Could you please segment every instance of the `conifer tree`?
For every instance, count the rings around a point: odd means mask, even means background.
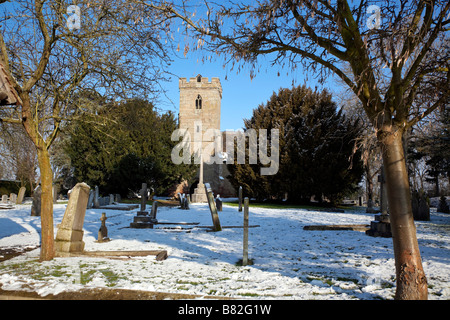
[[[354,191],[362,175],[362,167],[359,154],[354,154],[354,144],[360,130],[358,123],[347,119],[332,100],[330,94],[325,90],[321,92],[313,91],[305,86],[300,86],[292,89],[280,89],[278,93],[274,93],[268,102],[254,110],[252,118],[245,120],[245,129],[268,129],[278,129],[280,140],[280,165],[278,173],[273,176],[266,176],[260,175],[260,165],[233,165],[229,167],[232,174],[231,180],[236,186],[242,185],[246,193],[260,200],[267,199],[283,199],[288,192],[288,199],[293,202],[308,202],[312,195],[321,200],[325,196],[333,205],[346,194]]]

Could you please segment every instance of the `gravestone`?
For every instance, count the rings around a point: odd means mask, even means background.
[[[9,200],[12,204],[16,204],[17,200],[17,194],[13,193],[11,193],[9,199]]]
[[[58,227],[55,242],[55,256],[70,256],[70,253],[79,253],[84,251],[83,233],[83,227],[87,204],[89,196],[90,187],[85,183],[78,183],[72,190],[70,198],[68,203],[61,223]]]
[[[16,202],[16,204],[22,204],[25,195],[26,189],[25,187],[21,187],[19,190],[18,196]]]
[[[113,205],[114,204],[115,196],[112,194],[109,195],[109,200],[108,204],[111,205]]]
[[[441,196],[439,202],[437,209],[438,212],[445,213],[450,213],[450,209],[445,196]]]
[[[375,216],[375,221],[372,221],[371,224],[370,229],[365,232],[367,235],[375,237],[392,237],[390,222],[388,211],[387,190],[385,183],[384,170],[382,165],[381,169],[381,173],[378,178],[380,185],[380,190],[381,200],[380,206],[381,214]]]
[[[108,206],[110,201],[110,197],[108,196],[104,196],[106,197],[99,197],[98,200],[99,204],[99,208],[106,206]]]
[[[146,207],[147,197],[147,185],[146,183],[142,183],[142,187],[140,191],[141,199],[140,207],[140,211],[137,212],[137,215],[148,215],[148,213],[149,212],[145,211]]]
[[[2,203],[4,204],[8,203],[8,196],[6,195],[2,195]]]
[[[419,221],[429,221],[430,219],[430,210],[427,197],[423,191],[414,191],[412,194],[412,208],[414,220]]]
[[[243,193],[242,186],[240,186],[239,189],[239,204],[238,211],[241,212],[242,210],[242,201]]]
[[[150,211],[150,216],[151,220],[153,220],[156,224],[157,220],[156,218],[157,212],[158,202],[156,201],[155,200],[152,204],[151,213]]]
[[[180,208],[184,210],[188,210],[190,209],[189,204],[189,198],[188,194],[182,194],[178,193],[180,205]]]
[[[184,202],[183,201],[184,195],[180,193],[177,194],[178,197],[180,208],[183,209]]]
[[[35,189],[33,193],[32,203],[31,212],[31,216],[40,216],[41,214],[41,187],[39,184]]]
[[[188,211],[190,209],[190,205],[189,194],[186,193],[185,196],[185,206]]]
[[[93,206],[94,208],[98,208],[100,207],[99,196],[99,187],[97,186],[95,186],[94,191],[94,199]]]
[[[248,263],[248,242],[249,222],[249,199],[247,196],[244,200],[244,212],[243,233],[243,255],[242,266],[246,266]]]
[[[121,198],[120,194],[115,194],[115,201],[116,203],[120,203],[121,202]]]
[[[91,189],[89,193],[89,196],[87,204],[87,209],[91,209],[93,207],[94,201],[94,190]]]
[[[97,242],[107,242],[111,240],[108,238],[108,234],[106,224],[107,216],[106,218],[106,213],[103,212],[101,218],[100,217],[101,222],[101,226],[98,232],[98,238]]]
[[[210,210],[213,222],[213,231],[221,231],[222,229],[217,211],[216,205],[214,199],[213,193],[209,183],[205,183],[205,189]]]
[[[140,211],[137,212],[137,216],[135,216],[133,222],[129,224],[131,228],[153,228],[153,225],[157,223],[156,216],[157,205],[157,201],[154,201],[152,205],[152,210],[150,216],[149,216],[147,211],[145,211],[146,207],[147,198],[148,192],[146,183],[142,183],[142,188],[140,191],[141,196],[141,200]]]

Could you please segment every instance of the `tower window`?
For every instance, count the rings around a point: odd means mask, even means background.
[[[203,77],[199,74],[198,76],[197,74],[197,82],[201,82],[202,78]]]
[[[195,105],[196,109],[202,109],[202,99],[200,95],[198,95],[196,100]]]

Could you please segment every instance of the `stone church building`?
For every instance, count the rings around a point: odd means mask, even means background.
[[[208,138],[204,133],[209,129],[214,129],[220,135],[220,126],[221,110],[222,88],[219,78],[214,77],[210,80],[206,77],[198,76],[190,79],[182,78],[179,79],[180,100],[179,111],[179,129],[187,129],[191,138],[191,154],[200,151],[194,149],[201,144],[202,152],[213,141],[214,137]],[[230,174],[225,163],[219,163],[207,164],[205,163],[203,167],[203,182],[210,184],[215,195],[220,194],[221,197],[235,197],[237,192],[226,177]],[[199,172],[192,181],[183,182],[183,192],[188,193],[192,195],[199,181]]]

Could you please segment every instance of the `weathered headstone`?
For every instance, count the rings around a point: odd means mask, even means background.
[[[41,187],[39,184],[35,189],[33,193],[32,203],[31,212],[31,216],[40,216],[41,214]]]
[[[17,200],[17,194],[13,193],[11,193],[9,199],[10,203],[15,204],[16,204]]]
[[[148,215],[148,212],[144,210],[146,209],[147,195],[148,191],[147,190],[147,185],[146,183],[142,183],[142,187],[140,191],[141,198],[140,211],[137,212],[137,215]]]
[[[87,209],[91,209],[93,207],[94,201],[94,190],[91,189],[89,193],[89,196],[87,204]]]
[[[7,202],[8,204],[8,195],[2,195],[2,203],[6,204]]]
[[[210,210],[213,222],[213,231],[220,231],[222,230],[216,206],[214,199],[213,193],[209,183],[205,183],[205,189]]]
[[[114,202],[115,198],[113,194],[110,194],[109,197],[109,203],[107,204],[112,205],[114,204]]]
[[[243,256],[242,265],[245,266],[248,264],[248,241],[249,221],[249,199],[247,196],[244,200],[244,212],[243,233]]]
[[[97,242],[106,242],[111,240],[108,237],[108,233],[106,225],[106,219],[107,221],[106,213],[103,212],[101,218],[100,217],[101,222],[101,226],[98,232],[98,238]]]
[[[120,203],[121,202],[121,198],[120,194],[115,194],[115,201],[116,203]]]
[[[84,251],[83,233],[83,227],[90,187],[85,183],[78,183],[72,190],[70,198],[61,223],[58,227],[55,242],[55,252],[56,256],[68,256],[72,253],[79,253]]]
[[[98,208],[100,207],[99,196],[99,187],[97,186],[95,186],[94,191],[94,201],[93,206],[94,208]]]
[[[26,188],[25,187],[21,187],[19,190],[18,197],[17,196],[16,204],[21,204],[23,202],[26,190]]]
[[[239,197],[239,204],[238,211],[241,212],[242,210],[242,199],[243,195],[242,186],[240,186],[239,189],[238,193]]]
[[[157,212],[158,202],[156,201],[155,200],[152,204],[151,213],[150,211],[150,216],[151,220],[154,220],[152,221],[157,222],[156,218]]]

